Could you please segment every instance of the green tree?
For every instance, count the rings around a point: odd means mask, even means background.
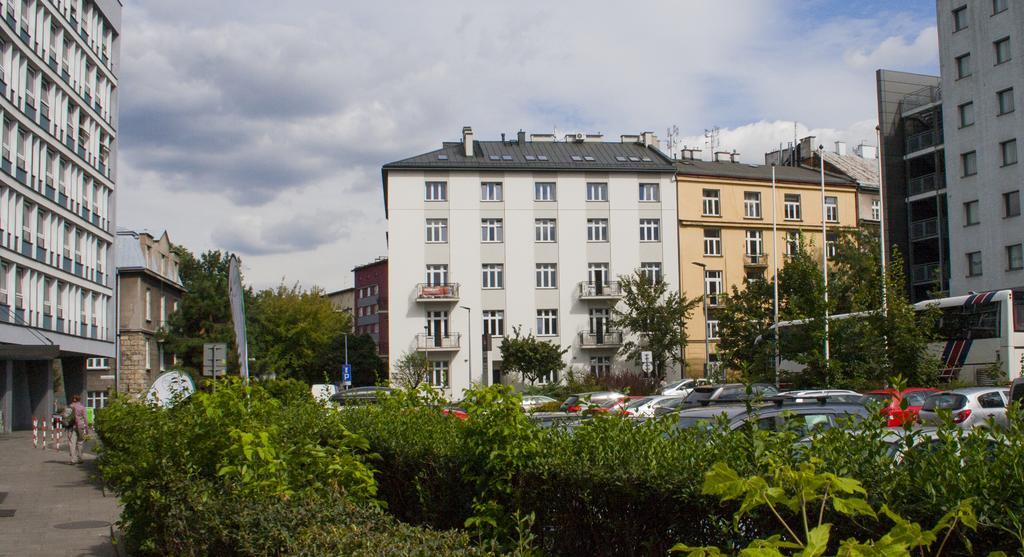
[[[403,388],[414,389],[427,382],[431,369],[431,364],[425,353],[413,350],[404,353],[397,361],[395,367],[395,371],[391,378],[391,382],[395,386]]]
[[[611,327],[630,333],[633,338],[626,339],[619,351],[622,355],[640,365],[642,351],[652,351],[655,377],[664,379],[668,365],[682,363],[682,350],[688,342],[685,323],[690,317],[695,307],[701,304],[701,297],[688,299],[676,292],[669,291],[667,283],[660,279],[653,281],[639,270],[633,275],[622,275],[619,279],[623,295],[622,302],[613,309]]]
[[[500,347],[503,369],[504,373],[519,374],[524,382],[532,384],[541,378],[548,377],[554,378],[559,370],[565,366],[563,356],[568,351],[568,347],[562,348],[550,342],[536,339],[532,333],[526,336],[521,336],[521,327],[514,327],[512,336],[504,338]]]
[[[352,367],[352,376],[353,386],[368,386],[382,384],[387,378],[386,362],[379,356],[376,344],[370,335],[348,335],[348,352],[349,362]],[[336,338],[332,343],[332,349],[342,356],[342,363],[344,359],[344,338]],[[333,381],[336,376],[339,382],[341,378],[341,368],[339,367],[329,374]]]
[[[761,279],[747,283],[743,289],[732,286],[731,293],[723,297],[723,306],[715,312],[719,321],[719,341],[717,347],[720,359],[728,369],[745,369],[751,380],[767,380],[774,377],[774,367],[772,361],[774,350],[770,329],[773,323],[773,296],[774,278],[770,281]],[[763,342],[756,342],[760,336]]]

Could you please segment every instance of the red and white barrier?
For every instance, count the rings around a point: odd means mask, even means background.
[[[54,449],[59,451],[61,445],[62,417],[58,415],[59,416],[54,416],[52,426],[51,435],[51,439],[54,445]]]
[[[38,418],[33,416],[32,423],[32,435],[33,447],[36,448],[39,446],[38,441]]]
[[[41,429],[41,449],[45,449],[47,445],[47,431],[48,429],[46,420],[42,420],[41,423],[42,428]]]

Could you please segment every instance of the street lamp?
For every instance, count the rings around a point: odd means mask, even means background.
[[[472,360],[473,362],[472,351],[472,335],[471,324],[472,320],[471,313],[471,308],[467,306],[458,306],[467,311],[467,335],[469,370],[469,382],[466,388],[469,388],[472,384],[473,373],[472,369],[473,367]]]
[[[706,276],[701,276],[704,283],[703,288],[702,302],[704,321],[704,336],[705,354],[704,377],[707,378],[708,374],[710,359],[708,313]],[[706,273],[706,264],[699,262],[691,262],[696,266],[701,268],[703,272],[702,275]]]

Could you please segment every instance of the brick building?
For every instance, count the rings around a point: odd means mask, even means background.
[[[354,333],[359,334],[368,334],[375,342],[378,354],[387,363],[389,353],[388,330],[388,259],[383,256],[372,262],[353,268],[355,294]]]

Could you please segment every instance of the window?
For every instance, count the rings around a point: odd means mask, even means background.
[[[968,275],[969,277],[980,276],[982,275],[982,255],[980,251],[966,253]]]
[[[144,301],[145,307],[144,312],[146,321],[152,321],[152,308],[151,295],[152,297],[151,289],[147,288],[145,292]]]
[[[639,186],[639,202],[656,202],[660,201],[660,186],[656,183],[641,183]]]
[[[537,336],[554,336],[558,335],[557,309],[542,309],[537,311]]]
[[[481,201],[488,201],[499,202],[503,200],[502,183],[500,182],[481,182]]]
[[[1014,191],[1003,194],[1004,212],[1004,216],[1006,218],[1019,216],[1021,214],[1020,195],[1019,189]]]
[[[760,256],[763,252],[763,242],[762,231],[758,230],[747,230],[746,233],[745,246],[746,254],[749,256]]]
[[[747,284],[757,281],[764,280],[764,270],[754,269],[746,271],[745,276]]]
[[[801,220],[801,203],[800,194],[784,194],[784,220]]]
[[[1016,139],[1011,139],[1000,143],[1000,149],[1002,164],[1002,166],[1006,166],[1015,164],[1018,162],[1017,147]]]
[[[839,222],[838,201],[837,197],[831,196],[825,196],[824,200],[826,221],[831,222]]]
[[[609,328],[611,316],[611,312],[610,308],[593,308],[589,310],[589,332],[593,334],[609,332],[610,328]]]
[[[25,299],[26,285],[25,283],[26,275],[24,267],[18,267],[15,272],[14,292],[15,298],[15,307],[21,309],[25,309]],[[82,306],[83,317],[82,322],[85,323],[84,315],[85,309],[84,302]]]
[[[975,175],[977,172],[977,156],[975,151],[971,151],[966,153],[961,154],[961,158],[962,176],[966,177]]]
[[[447,201],[447,182],[426,182],[425,187],[425,201]]]
[[[600,282],[604,285],[609,284],[609,263],[588,263],[588,279],[589,283],[594,284]]]
[[[962,128],[970,126],[975,123],[974,107],[973,102],[967,102],[958,106],[959,122],[959,127]]]
[[[449,316],[448,311],[428,311],[426,314],[426,323],[425,325],[427,336],[431,337],[430,340],[435,346],[441,346],[441,339],[449,337],[448,324],[448,320]]]
[[[710,340],[719,340],[719,320],[708,320],[706,326],[707,324],[707,338]]]
[[[556,219],[535,219],[535,242],[556,242]]]
[[[1016,244],[1014,245],[1006,246],[1007,262],[1007,270],[1019,270],[1024,269],[1024,245],[1020,244]]]
[[[998,65],[1006,62],[1011,59],[1010,42],[1009,36],[993,42],[995,54],[995,64]]]
[[[957,79],[962,79],[971,75],[971,56],[969,52],[955,58],[957,74]]]
[[[86,362],[86,369],[91,370],[104,370],[109,369],[109,363],[108,358],[88,358]]]
[[[587,238],[589,242],[604,242],[608,241],[608,219],[587,219]]]
[[[660,242],[660,219],[640,219],[640,242]]]
[[[448,284],[448,264],[433,264],[431,265],[426,265],[426,284],[429,286],[440,286]]]
[[[704,229],[704,256],[721,256],[721,229]]]
[[[720,216],[720,191],[716,189],[703,189],[702,193],[703,199],[703,216]]]
[[[979,203],[976,199],[975,201],[965,202],[964,205],[964,210],[965,226],[977,225],[980,222],[979,217]]]
[[[8,288],[8,279],[7,279],[9,270],[7,263],[2,263],[0,266],[0,304],[9,305]]]
[[[720,304],[720,296],[723,292],[723,275],[722,271],[705,270],[705,294],[707,297],[707,304],[710,306],[716,306]]]
[[[992,0],[992,11],[993,15],[994,15],[1007,10],[1008,8],[1008,0]]]
[[[481,241],[488,243],[498,243],[503,242],[503,219],[481,219]]]
[[[762,218],[761,205],[761,196],[760,192],[744,192],[744,218]]]
[[[555,183],[547,182],[537,182],[535,185],[535,201],[556,201],[556,187]]]
[[[426,243],[447,243],[447,219],[426,219]]]
[[[557,265],[552,263],[536,264],[536,287],[550,289],[557,288]]]
[[[801,245],[800,232],[798,231],[787,231],[785,241],[785,255],[790,256],[796,255],[800,250]]]
[[[88,408],[96,409],[105,408],[108,402],[108,395],[107,391],[87,391],[86,406]]]
[[[877,221],[881,220],[881,201],[877,199],[873,199],[871,202],[871,219]]]
[[[503,264],[484,264],[482,267],[482,288],[487,289],[503,289]]]
[[[834,258],[837,252],[838,238],[838,234],[833,232],[826,233],[826,258]]]
[[[608,201],[608,196],[607,183],[587,183],[587,201]]]
[[[1010,113],[1015,111],[1015,105],[1013,93],[1013,88],[1010,88],[997,92],[997,98],[999,115]]]
[[[608,377],[611,373],[611,356],[595,356],[590,358],[590,372],[594,377],[599,378]]]
[[[151,369],[151,344],[148,339],[144,340],[145,350],[145,369],[147,370]]]
[[[496,336],[504,336],[504,310],[483,310],[483,332],[485,335]]]
[[[167,314],[166,309],[166,297],[161,294],[160,301],[160,315],[159,326],[163,328],[166,324],[166,320]]]
[[[34,206],[28,203],[23,201],[22,206],[22,239],[26,242],[32,242],[32,233],[31,220],[34,213]]]
[[[964,29],[967,27],[967,10],[966,6],[962,6],[952,11],[953,33]]]
[[[662,264],[659,262],[646,262],[641,264],[640,271],[643,276],[653,284],[654,284],[662,280]]]
[[[166,366],[164,349],[162,344],[158,344],[158,355],[157,353],[158,360],[158,364],[160,372],[166,371]]]
[[[432,361],[430,364],[430,372],[428,378],[428,382],[432,387],[439,388],[447,388],[449,384],[449,361]]]

